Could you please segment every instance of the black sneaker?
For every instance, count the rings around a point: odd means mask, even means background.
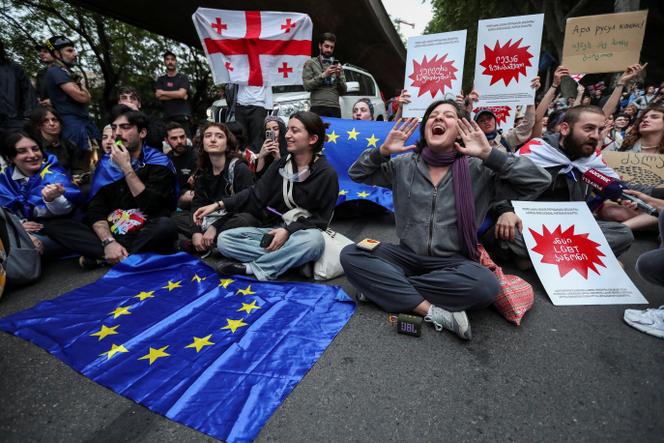
[[[314,277],[313,262],[308,262],[298,268],[298,271],[301,276],[307,279],[311,279]]]
[[[247,275],[246,267],[244,264],[236,262],[224,262],[217,266],[216,271],[218,274],[225,275]]]
[[[85,270],[93,270],[104,265],[106,263],[104,260],[91,258],[83,256],[81,256],[78,262],[80,267]]]

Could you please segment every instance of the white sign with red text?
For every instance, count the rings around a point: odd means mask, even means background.
[[[428,106],[434,101],[444,99],[450,99],[454,100],[461,90],[464,64],[466,37],[466,30],[412,37],[408,39],[408,46],[404,88],[410,93],[412,102],[404,106],[403,117],[422,117]]]
[[[585,202],[548,202],[512,201],[515,212],[522,220],[523,224],[522,234],[535,270],[552,302],[555,306],[568,305],[648,304],[646,300],[619,264],[603,234]]]

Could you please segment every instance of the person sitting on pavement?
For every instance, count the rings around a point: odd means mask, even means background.
[[[630,309],[625,310],[624,315],[624,321],[631,326],[642,332],[664,339],[664,306],[660,306],[659,308],[642,310]],[[655,285],[664,286],[664,240],[661,240],[660,248],[646,252],[639,256],[636,263],[637,274],[647,281]],[[637,191],[630,190],[625,191],[657,209],[659,212],[659,226],[660,238],[664,233],[664,199],[659,199]],[[628,203],[634,211],[636,208],[633,203]]]
[[[178,183],[180,194],[178,200],[178,207],[182,209],[189,209],[194,195],[194,174],[196,170],[197,160],[197,154],[193,147],[187,143],[187,136],[184,127],[179,123],[175,122],[171,122],[166,125],[166,134],[165,141],[171,148],[167,155],[176,169]]]
[[[419,129],[420,139],[417,145],[404,146],[418,125],[417,119],[398,120],[380,147],[367,149],[350,168],[348,174],[354,181],[390,188],[393,193],[398,245],[384,243],[369,252],[351,244],[342,250],[341,263],[349,281],[361,294],[388,312],[401,313],[414,312],[433,324],[437,330],[448,329],[464,339],[471,339],[471,328],[465,310],[484,308],[493,303],[500,290],[499,284],[492,272],[478,263],[477,230],[494,199],[515,198],[545,189],[551,177],[531,162],[492,148],[476,121],[469,122],[459,104],[453,100],[434,101],[426,111]]]
[[[286,131],[286,127],[282,120],[276,116],[269,116],[265,118],[264,127],[264,132],[265,138],[257,158],[255,169],[256,175],[260,178],[269,167],[274,160],[279,160],[287,155],[286,141],[285,137]]]
[[[323,252],[325,242],[320,229],[326,229],[333,213],[339,190],[337,173],[321,153],[325,139],[327,124],[323,123],[319,116],[311,112],[297,112],[290,117],[286,135],[288,156],[273,162],[259,181],[252,187],[210,205],[198,209],[194,216],[199,224],[206,215],[220,209],[225,209],[230,212],[248,211],[262,220],[263,227],[249,227],[232,229],[220,233],[217,242],[218,249],[225,256],[239,262],[223,263],[218,269],[219,274],[249,274],[262,281],[275,279],[288,270],[317,260]]]
[[[374,120],[374,107],[370,100],[366,98],[361,98],[353,105],[352,112],[352,120],[365,120],[370,121]]]
[[[191,248],[186,241],[181,249],[202,252],[206,252],[216,245],[217,234],[228,229],[245,226],[252,226],[258,224],[258,220],[250,214],[246,213],[231,214],[224,211],[216,211],[205,217],[202,224],[195,224],[192,214],[200,208],[209,205],[214,205],[223,198],[231,196],[253,185],[254,177],[246,164],[240,157],[236,144],[235,138],[224,124],[209,122],[201,126],[202,140],[198,152],[198,158],[197,173],[191,211],[184,211],[174,216],[179,232],[191,239]]]
[[[145,114],[120,104],[113,109],[111,125],[115,142],[109,155],[103,158],[94,175],[90,192],[90,200],[87,210],[87,219],[103,249],[103,255],[108,263],[114,264],[126,258],[130,253],[151,252],[166,254],[174,252],[177,235],[175,223],[169,217],[176,205],[176,172],[170,160],[162,153],[144,144],[147,133],[148,120]]]
[[[77,247],[56,241],[45,228],[53,218],[70,217],[78,205],[83,204],[83,196],[78,187],[73,184],[69,175],[59,164],[56,157],[45,152],[34,136],[26,131],[17,131],[6,136],[3,142],[2,153],[10,164],[0,174],[0,206],[9,209],[21,218],[23,226],[30,236],[36,248],[44,258],[53,258],[66,255]]]
[[[103,153],[102,155],[109,154],[111,153],[111,149],[115,141],[113,137],[113,131],[110,124],[109,124],[104,127],[102,131],[102,135],[101,146]]]
[[[39,141],[44,150],[57,157],[59,165],[65,169],[71,175],[80,174],[84,172],[77,153],[77,149],[75,145],[61,135],[62,122],[57,112],[51,107],[37,106],[30,115],[30,124],[34,133],[40,135]]]

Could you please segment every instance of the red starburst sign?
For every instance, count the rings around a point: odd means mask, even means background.
[[[472,110],[476,114],[483,110],[490,110],[495,115],[496,119],[496,124],[500,126],[501,123],[506,123],[507,119],[510,115],[511,107],[509,106],[487,106],[483,107],[479,107]]]
[[[428,61],[426,55],[420,63],[413,59],[413,72],[409,77],[413,82],[411,86],[419,88],[418,98],[427,92],[431,92],[431,97],[434,98],[438,91],[445,95],[445,89],[451,89],[452,85],[452,81],[457,79],[455,73],[459,70],[453,66],[454,60],[446,60],[448,53],[439,58],[436,54],[432,59]]]
[[[507,87],[512,80],[518,81],[519,75],[526,76],[526,68],[532,66],[530,61],[533,55],[528,52],[529,46],[519,47],[523,39],[519,39],[513,45],[510,38],[502,47],[497,40],[493,50],[484,44],[484,60],[479,64],[484,68],[483,75],[487,75],[491,77],[490,86],[502,80]]]
[[[574,234],[574,224],[563,232],[560,224],[551,233],[546,226],[542,225],[542,235],[531,228],[529,230],[537,245],[531,250],[542,255],[541,263],[557,265],[561,278],[572,270],[576,270],[584,279],[588,279],[588,269],[600,275],[596,265],[606,267],[599,257],[606,256],[597,248],[601,245],[589,239],[589,234]]]

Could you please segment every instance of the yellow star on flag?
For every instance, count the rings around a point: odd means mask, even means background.
[[[170,279],[167,285],[162,287],[164,289],[168,289],[169,292],[176,288],[181,288],[181,284],[182,280],[175,282],[171,282]]]
[[[221,328],[222,330],[225,329],[230,329],[233,334],[238,328],[245,326],[248,326],[248,324],[244,323],[242,318],[239,320],[227,319],[227,325]]]
[[[336,140],[340,136],[336,134],[335,131],[333,131],[329,134],[327,134],[328,142],[331,142],[336,144]]]
[[[212,336],[212,334],[202,338],[194,337],[193,338],[194,341],[190,344],[184,347],[187,348],[195,348],[197,353],[206,346],[214,345],[215,343],[209,341]]]
[[[247,295],[251,295],[257,293],[253,291],[251,291],[251,286],[250,284],[247,288],[243,289],[238,289],[236,292],[236,294]]]
[[[97,332],[90,334],[90,336],[95,336],[99,337],[97,341],[100,341],[109,335],[114,335],[119,333],[115,330],[120,326],[118,325],[114,326],[110,328],[104,325],[102,325],[100,330]]]
[[[370,195],[368,192],[364,191],[360,192],[357,192],[357,196],[361,198],[365,198]]]
[[[252,310],[257,309],[261,309],[261,307],[256,305],[256,300],[253,300],[250,304],[244,303],[242,303],[242,307],[236,311],[239,312],[244,311],[248,314],[250,314]]]
[[[196,274],[192,277],[191,281],[195,281],[199,283],[204,280],[206,280],[206,277],[202,277],[202,278]]]
[[[374,146],[372,147],[377,147],[376,143],[381,139],[375,137],[373,133],[370,138],[366,138],[366,139],[368,142],[367,147]]]
[[[348,193],[348,191],[346,190],[342,190],[344,189],[340,190],[338,195],[347,195]]]
[[[159,358],[170,356],[169,354],[164,351],[169,347],[168,345],[161,348],[155,349],[151,347],[149,349],[149,353],[139,358],[138,360],[149,360],[150,365]]]
[[[113,314],[114,316],[113,318],[115,319],[122,315],[128,315],[132,313],[129,310],[130,307],[117,307],[115,310],[110,312],[109,314]]]
[[[357,129],[353,128],[352,129],[351,131],[346,131],[348,135],[348,140],[357,140],[357,135],[358,135],[361,133],[355,130]]]
[[[130,352],[122,345],[118,345],[112,344],[112,346],[110,350],[99,355],[99,356],[103,356],[106,355],[108,360],[113,357],[116,353],[123,353]]]
[[[141,302],[148,298],[152,298],[155,296],[153,295],[155,291],[148,291],[150,292],[141,291],[141,292],[133,297],[134,298],[139,298]]]
[[[52,174],[54,173],[50,170],[50,168],[51,164],[47,164],[42,170],[40,173],[41,180],[42,179],[44,179],[45,175]]]
[[[234,282],[234,280],[232,279],[220,279],[219,287],[227,288],[230,284]]]

